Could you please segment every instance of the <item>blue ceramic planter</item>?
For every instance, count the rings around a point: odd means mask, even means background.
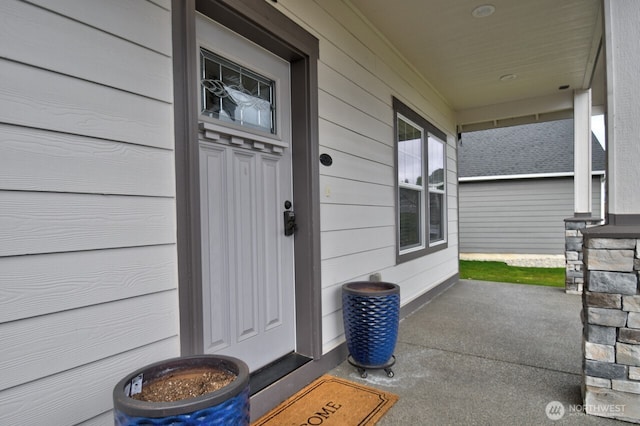
[[[116,385],[113,392],[115,426],[161,425],[166,426],[186,426],[199,425],[203,426],[242,425],[248,426],[250,421],[249,402],[249,368],[242,360],[231,357],[215,355],[200,355],[196,356],[175,358],[149,365],[127,376]],[[172,373],[182,372],[204,368],[213,368],[225,370],[236,375],[236,380],[219,390],[197,397],[174,402],[153,402],[139,401],[128,396],[128,391],[135,377],[143,375],[142,385]]]
[[[398,285],[385,282],[369,282],[363,281],[344,284],[342,290],[343,319],[348,348],[355,365],[366,368],[382,368],[390,366],[397,339],[399,320],[400,290]]]

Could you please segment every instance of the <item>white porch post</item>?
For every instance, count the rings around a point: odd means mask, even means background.
[[[591,89],[575,90],[573,102],[574,110],[574,216],[565,220],[565,292],[572,294],[581,294],[584,286],[583,243],[583,230],[599,222],[599,218],[592,218],[592,144],[591,121]]]
[[[574,91],[574,212],[576,216],[591,216],[592,208],[592,149],[591,144],[592,140],[591,131],[591,89]]]
[[[605,0],[605,26],[607,73],[607,153],[608,169],[607,173],[608,189],[608,207],[609,221],[613,223],[627,215],[640,215],[640,197],[638,193],[638,182],[640,182],[640,104],[638,96],[640,92],[640,80],[638,72],[640,68],[640,52],[638,46],[638,24],[640,20],[640,3],[635,0]]]
[[[638,23],[640,19],[640,0],[604,0],[604,41],[606,56],[607,88],[607,197],[607,224],[583,231],[585,251],[585,278],[583,304],[584,343],[583,378],[584,409],[589,414],[616,418],[640,424],[640,289],[638,275],[640,271],[640,198],[638,190],[640,179],[640,77],[640,50],[638,46]]]

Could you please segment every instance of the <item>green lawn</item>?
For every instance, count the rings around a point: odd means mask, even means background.
[[[519,267],[510,266],[503,262],[487,261],[460,261],[460,278],[467,279],[512,283],[561,287],[565,287],[565,268],[560,268]]]

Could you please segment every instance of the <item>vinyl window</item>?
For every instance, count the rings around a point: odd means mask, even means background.
[[[418,114],[394,98],[396,169],[396,191],[397,261],[404,262],[447,247],[446,218],[446,135]]]

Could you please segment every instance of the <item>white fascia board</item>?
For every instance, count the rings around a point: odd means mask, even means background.
[[[466,109],[458,111],[457,116],[457,120],[458,124],[463,126],[475,123],[482,123],[509,119],[528,116],[536,117],[544,114],[567,110],[573,110],[573,95],[572,91],[567,91],[534,98],[524,99],[498,104]],[[531,121],[537,121],[535,118]]]
[[[529,174],[508,175],[488,176],[458,177],[458,181],[461,182],[483,181],[504,180],[529,179],[551,178],[566,177],[573,177],[575,173],[571,172],[564,172],[560,173],[551,173]],[[604,171],[593,171],[591,176],[605,175]]]

